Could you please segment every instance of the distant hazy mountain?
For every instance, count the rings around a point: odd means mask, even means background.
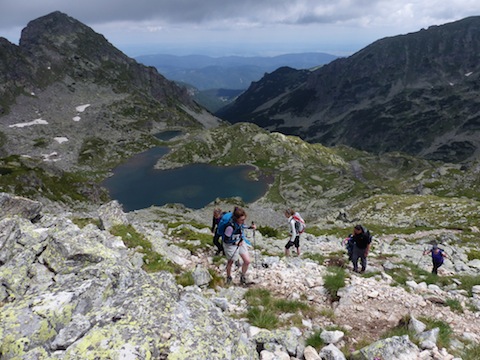
[[[279,69],[254,83],[234,103],[219,111],[216,115],[231,122],[253,122],[267,129],[297,135],[310,142],[318,142],[328,145],[343,144],[378,153],[401,151],[426,158],[460,162],[480,159],[480,17],[471,17],[463,20],[405,35],[386,38],[377,41],[349,57],[336,60],[312,72],[290,69]]]
[[[324,53],[300,53],[298,54],[288,54],[271,57],[248,57],[232,56],[215,58],[201,55],[178,56],[161,54],[138,56],[136,60],[146,65],[155,67],[162,75],[171,80],[190,84],[200,90],[224,88],[225,89],[247,89],[251,82],[259,80],[265,73],[273,71],[280,67],[287,66],[297,69],[308,69],[327,64],[338,57]]]

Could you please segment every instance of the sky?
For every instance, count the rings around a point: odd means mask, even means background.
[[[382,38],[415,32],[433,25],[440,25],[472,16],[480,15],[480,1],[476,0],[294,0],[84,0],[80,1],[60,0],[0,0],[0,36],[17,45],[22,29],[32,20],[58,10],[80,21],[104,36],[112,44],[131,57],[150,54],[167,54],[180,55],[199,54],[213,56],[239,55],[244,56],[272,56],[289,53],[314,52],[324,52],[339,56],[347,56]]]

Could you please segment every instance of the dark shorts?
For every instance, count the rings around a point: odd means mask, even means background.
[[[289,240],[285,246],[286,249],[289,249],[294,246],[297,248],[299,248],[300,236],[301,235],[297,235],[294,241],[295,242],[293,242]]]

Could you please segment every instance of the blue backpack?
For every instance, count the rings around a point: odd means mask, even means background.
[[[218,224],[216,233],[224,238],[224,234],[225,230],[228,225],[233,223],[232,221],[232,217],[233,213],[231,212],[226,212],[228,213],[224,213],[220,219]]]

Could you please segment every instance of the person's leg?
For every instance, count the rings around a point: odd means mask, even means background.
[[[224,247],[225,255],[228,261],[227,262],[226,268],[227,278],[227,284],[231,283],[232,280],[231,273],[232,266],[236,259],[238,259],[239,254],[238,253],[238,248],[236,245],[232,245],[224,244]]]
[[[220,235],[216,234],[215,234],[213,238],[213,242],[214,244],[217,248],[217,255],[221,253],[221,252],[224,253],[223,248],[223,246],[219,239],[220,239]]]
[[[361,270],[363,273],[366,269],[367,263],[367,257],[365,256],[365,252],[363,252],[360,257],[361,263]]]
[[[352,252],[352,258],[353,270],[354,272],[358,272],[358,266],[359,252],[357,247],[354,247],[353,251]]]
[[[295,246],[297,251],[297,255],[300,256],[300,237],[298,234],[297,237],[295,239]]]
[[[294,246],[293,245],[293,242],[292,242],[289,240],[285,246],[285,256],[288,257],[290,252],[290,249],[289,251],[290,247]]]
[[[242,245],[239,249],[239,254],[243,261],[241,274],[240,281],[243,285],[247,283],[246,277],[246,273],[248,270],[249,265],[251,261],[250,259],[250,255],[246,246]]]

